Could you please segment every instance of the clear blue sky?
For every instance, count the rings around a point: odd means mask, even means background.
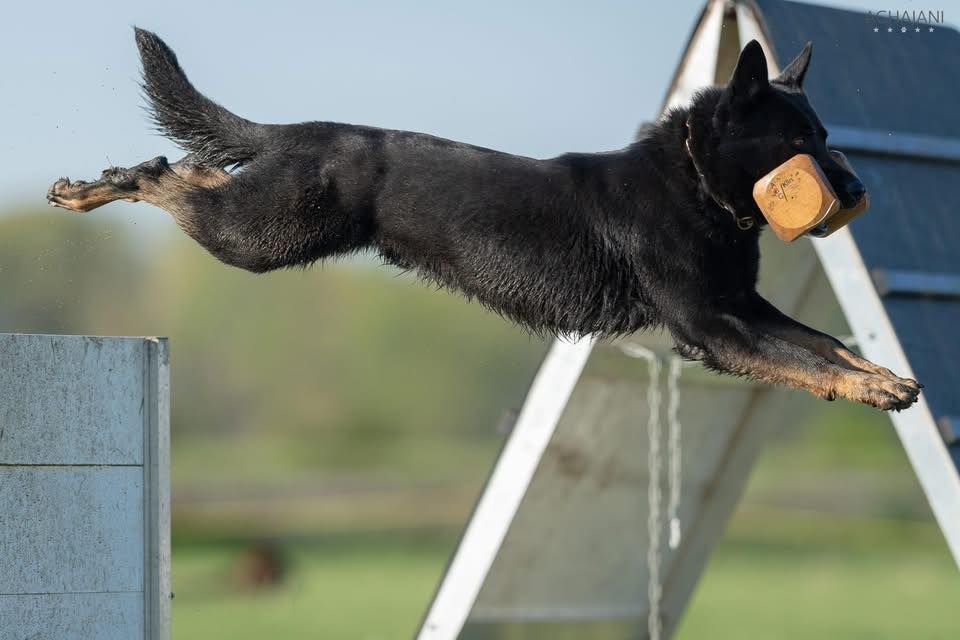
[[[564,152],[613,149],[629,142],[639,122],[655,116],[702,0],[638,1],[483,0],[470,2],[341,0],[306,2],[128,2],[6,2],[0,26],[0,128],[0,209],[31,203],[43,205],[46,186],[60,175],[91,179],[110,163],[128,165],[162,154],[177,158],[181,153],[148,129],[137,87],[138,63],[130,26],[135,24],[157,32],[173,47],[190,77],[201,90],[240,115],[263,122],[333,120],[420,131],[531,156],[544,157]],[[869,0],[846,0],[830,4],[877,9]],[[140,206],[137,211],[151,217],[163,215]],[[129,213],[132,205],[118,204],[109,208]],[[914,2],[896,3],[910,9]]]

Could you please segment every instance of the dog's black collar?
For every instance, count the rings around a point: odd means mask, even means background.
[[[744,231],[751,229],[754,225],[754,219],[750,216],[739,216],[731,205],[719,197],[707,184],[705,176],[700,167],[693,153],[691,145],[692,131],[689,117],[685,123],[686,135],[684,146],[687,154],[698,176],[701,187],[705,193],[717,203],[722,208],[728,211],[733,217],[738,228]]]

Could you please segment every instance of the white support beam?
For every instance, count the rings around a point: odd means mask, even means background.
[[[419,632],[418,640],[454,640],[460,633],[533,476],[593,347],[593,339],[585,338],[575,342],[555,341],[534,380],[523,407],[463,535]]]
[[[902,348],[849,229],[843,228],[829,237],[811,242],[819,256],[849,324],[865,357],[908,377],[915,375]],[[895,428],[956,562],[960,568],[960,478],[925,398],[922,393],[917,403],[907,411],[890,414]]]
[[[721,28],[725,8],[726,0],[711,0],[705,10],[704,16],[695,30],[675,78],[664,107],[665,112],[675,107],[687,104],[698,90],[714,84],[721,36]]]

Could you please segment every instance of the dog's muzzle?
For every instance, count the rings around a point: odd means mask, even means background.
[[[791,242],[806,233],[818,238],[827,236],[846,225],[854,218],[865,211],[869,205],[869,199],[864,185],[856,175],[845,156],[840,151],[830,150],[831,157],[854,177],[845,187],[845,197],[853,204],[845,208],[816,160],[808,154],[797,154],[758,180],[753,187],[753,198],[775,233],[782,241]]]

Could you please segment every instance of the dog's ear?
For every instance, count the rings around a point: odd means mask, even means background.
[[[763,90],[767,88],[769,83],[766,59],[760,44],[755,40],[751,40],[744,48],[740,55],[735,69],[728,85],[728,89],[731,99],[738,102],[749,102]]]
[[[801,88],[810,62],[812,50],[812,42],[807,42],[803,49],[797,57],[785,67],[781,73],[775,80],[775,82],[799,89]]]

